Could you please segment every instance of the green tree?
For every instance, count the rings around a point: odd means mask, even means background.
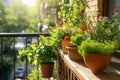
[[[21,2],[21,0],[12,0],[12,3],[8,6],[9,5],[5,6],[4,7],[2,0],[0,0],[0,32],[6,32],[8,33],[13,32],[20,32],[24,30],[24,31],[29,32],[38,32],[37,27],[37,26],[40,21],[41,17],[45,18],[42,16],[44,16],[40,11],[41,4],[46,2],[46,1],[49,3],[49,7],[51,5],[52,7],[56,5],[58,2],[57,0],[36,0],[37,2],[37,4],[36,5],[31,7],[26,5]]]
[[[29,32],[36,32],[37,30],[37,25],[39,21],[39,19],[38,8],[36,6],[32,6],[32,7],[26,5],[21,2],[21,0],[13,0],[11,4],[8,6],[4,6],[1,0],[0,1],[0,15],[3,15],[1,16],[0,17],[0,32],[10,32],[8,33],[13,32],[20,32],[24,30],[24,31]]]
[[[39,8],[36,4],[34,7],[28,7],[27,20],[29,23],[29,27],[25,30],[28,32],[36,32],[37,31],[38,33],[37,26],[39,22],[39,14],[40,16]]]
[[[0,32],[2,32],[2,29],[6,23],[6,19],[5,16],[6,14],[5,10],[5,6],[2,1],[3,0],[0,0]]]
[[[27,12],[28,14],[27,10],[28,12],[27,7],[26,9],[24,4],[21,4],[23,3],[19,0],[15,1],[17,0],[13,0],[13,1],[9,7],[6,7],[6,11],[7,13],[6,17],[7,23],[5,27],[3,29],[4,32],[22,32],[20,31],[24,30],[29,27],[29,22],[27,20]]]

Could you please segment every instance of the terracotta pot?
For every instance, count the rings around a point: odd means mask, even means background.
[[[62,40],[62,48],[63,52],[67,52],[68,51],[67,46],[73,46],[73,44],[71,44],[69,40]]]
[[[49,63],[51,64],[47,63],[49,64],[44,64],[42,63],[41,65],[42,77],[47,78],[49,78],[53,76],[54,63]]]
[[[91,69],[93,73],[100,73],[101,72],[110,64],[111,54],[102,55],[96,54],[88,54],[90,55],[86,55],[84,58],[83,56],[84,60],[84,61],[87,67]]]
[[[68,54],[71,60],[78,61],[82,60],[83,58],[82,57],[78,52],[78,51],[77,47],[73,46],[69,46],[67,47],[68,49]]]

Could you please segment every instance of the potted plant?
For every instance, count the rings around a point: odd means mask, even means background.
[[[46,37],[42,36],[40,38],[41,43],[37,46],[36,51],[35,49],[37,61],[40,63],[42,72],[42,76],[45,78],[49,78],[53,76],[54,62],[57,58],[57,56],[55,52],[55,47],[53,42],[50,35],[50,37]]]
[[[66,24],[70,25],[69,24],[73,26],[69,28],[71,29],[70,30],[71,32],[69,36],[65,36],[65,41],[66,39],[69,40],[69,43],[73,44],[69,46],[70,45],[67,45],[68,53],[68,54],[70,58],[71,59],[76,61],[77,59],[77,61],[82,59],[81,55],[78,53],[77,46],[81,44],[81,43],[84,39],[85,32],[87,28],[86,25],[87,27],[88,23],[86,23],[86,16],[85,11],[86,7],[88,7],[87,1],[85,0],[84,1],[80,0],[75,0],[71,1],[71,4],[67,3],[69,4],[65,3],[66,4],[61,3],[61,6],[59,14],[61,14],[60,17],[62,17],[66,23]]]
[[[54,59],[55,61],[57,58],[54,47],[49,44],[40,44],[36,51],[37,53],[37,58],[40,63],[42,72],[42,76],[45,78],[49,78],[53,76],[54,63]]]
[[[117,14],[119,13],[115,12],[112,17],[113,18],[109,19],[106,17],[104,17],[100,16],[97,21],[97,23],[92,29],[88,30],[88,39],[87,39],[81,43],[82,44],[78,47],[78,51],[80,51],[82,56],[83,56],[85,64],[91,69],[93,73],[98,73],[103,71],[110,63],[110,61],[112,53],[114,53],[118,47],[118,42],[117,35],[119,27],[119,23],[117,18]]]
[[[68,48],[65,47],[70,46],[74,46],[73,44],[71,45],[71,42],[70,38],[72,34],[72,32],[74,29],[75,28],[79,26],[80,25],[85,23],[85,18],[86,14],[84,14],[86,6],[87,7],[88,7],[87,2],[86,0],[82,1],[78,0],[72,0],[70,4],[69,2],[67,3],[61,2],[60,5],[60,9],[58,13],[58,17],[63,20],[59,22],[61,25],[62,29],[59,33],[61,34],[59,35],[62,40],[61,39],[62,45],[62,47],[63,51],[67,51],[68,53]]]
[[[45,37],[41,36],[40,39],[41,43],[39,45],[33,44],[32,44],[24,50],[20,51],[19,50],[19,55],[26,56],[27,56],[28,60],[31,64],[38,65],[40,62],[41,72],[42,70],[41,74],[42,72],[42,77],[47,78],[49,78],[53,76],[54,62],[57,58],[57,55],[56,55],[54,46],[51,40],[50,39],[52,38],[48,37]]]
[[[74,27],[70,24],[66,24],[62,19],[62,22],[59,23],[62,23],[62,27],[59,26],[56,28],[57,38],[60,42],[62,50],[63,50],[63,52],[67,53],[68,49],[65,47],[69,46],[73,46],[72,45],[70,42],[71,30],[72,27]]]
[[[70,46],[66,47],[68,48],[68,51],[70,59],[77,61],[78,61],[82,60],[82,56],[79,54],[78,50],[78,46],[80,46],[82,41],[85,40],[84,34],[85,36],[83,29],[82,31],[81,26],[87,27],[84,25],[80,25],[79,27],[75,27],[73,31],[72,29],[72,35],[70,37],[70,41],[73,45],[74,46]]]
[[[117,48],[117,41],[112,41],[98,42],[94,40],[85,40],[85,42],[84,40],[79,48],[79,52],[80,51],[82,56],[83,56],[85,64],[93,71],[91,72],[97,73],[101,72],[110,64],[111,54],[114,53]]]

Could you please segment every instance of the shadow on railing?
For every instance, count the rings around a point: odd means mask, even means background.
[[[39,37],[40,35],[49,36],[49,34],[37,33],[0,33],[0,80],[7,80],[7,76],[9,77],[9,80],[15,80],[16,72],[15,73],[16,69],[17,64],[18,66],[17,59],[17,51],[19,51],[19,50],[24,48],[28,46],[29,44],[34,43],[39,44],[40,40],[39,42]],[[25,75],[24,79],[27,79],[28,71],[28,62],[26,57],[25,60],[26,58],[25,67]],[[12,58],[11,62],[10,59],[10,58]],[[9,76],[7,75],[10,75],[11,72],[11,76]],[[10,68],[11,66],[11,70]]]

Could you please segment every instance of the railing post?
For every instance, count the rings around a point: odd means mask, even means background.
[[[1,37],[1,55],[0,53],[1,60],[0,64],[1,62],[2,73],[1,71],[2,76],[2,80],[4,80],[4,74],[3,61],[3,37]]]
[[[26,74],[25,79],[27,80],[28,70],[28,60],[26,55]]]
[[[26,67],[26,72],[25,79],[27,80],[28,70],[28,60],[26,55],[26,64],[25,69]],[[27,46],[27,36],[26,38],[26,48]]]
[[[16,57],[15,46],[15,36],[14,38],[14,80],[15,80],[15,76],[16,70],[15,72],[16,66]]]
[[[39,61],[37,64],[38,76],[38,80],[39,80],[39,74],[40,76],[39,72],[40,74],[39,65]],[[37,37],[37,43],[39,46],[39,37]]]

